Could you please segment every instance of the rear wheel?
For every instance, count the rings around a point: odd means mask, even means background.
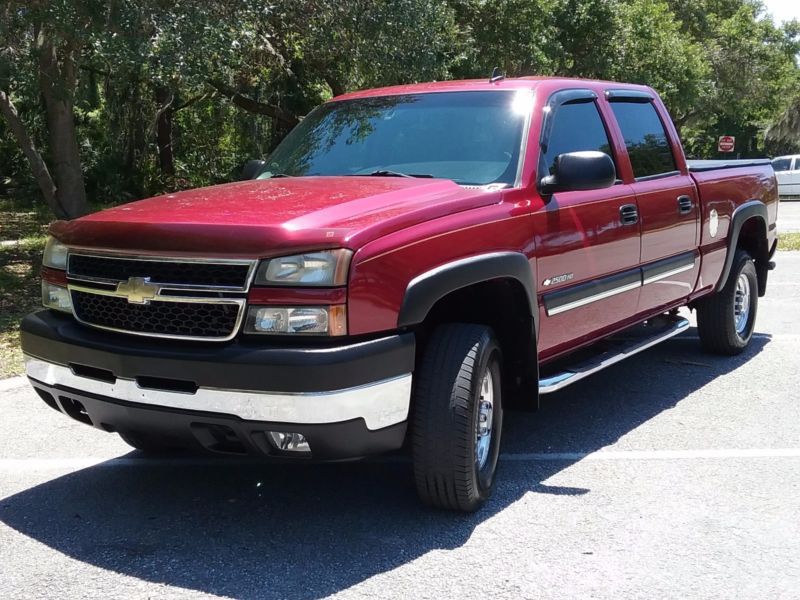
[[[740,250],[736,253],[729,277],[722,290],[698,302],[697,309],[698,332],[703,346],[709,352],[726,355],[735,355],[740,353],[747,347],[753,334],[758,304],[758,286],[755,266],[751,257],[747,252]]]
[[[493,331],[487,326],[466,324],[447,324],[439,327],[433,334],[425,351],[417,376],[412,427],[412,452],[417,491],[423,502],[436,507],[470,512],[478,509],[491,495],[499,453],[503,416],[501,392],[501,353]]]

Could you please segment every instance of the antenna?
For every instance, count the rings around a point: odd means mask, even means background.
[[[489,81],[490,83],[494,83],[505,79],[505,74],[501,72],[500,67],[494,67]]]

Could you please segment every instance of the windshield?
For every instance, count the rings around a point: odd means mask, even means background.
[[[326,103],[310,113],[281,143],[268,160],[260,177],[318,175],[406,175],[451,179],[460,184],[481,185],[496,183],[513,185],[516,180],[522,139],[531,105],[529,92],[489,91],[433,93],[364,98]]]

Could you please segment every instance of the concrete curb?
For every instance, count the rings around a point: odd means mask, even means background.
[[[8,391],[23,387],[27,384],[27,378],[24,376],[18,376],[5,379],[0,381],[0,392]]]

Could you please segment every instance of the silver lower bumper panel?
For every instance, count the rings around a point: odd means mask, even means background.
[[[193,393],[141,388],[134,380],[117,378],[113,383],[76,375],[69,367],[48,362],[26,355],[26,373],[30,378],[51,386],[61,386],[88,393],[148,406],[216,413],[235,416],[247,420],[302,424],[320,424],[340,422],[363,417],[368,429],[377,430],[405,421],[408,417],[411,393],[412,375],[408,374],[362,386],[333,391],[306,393],[263,392],[201,388]]]

